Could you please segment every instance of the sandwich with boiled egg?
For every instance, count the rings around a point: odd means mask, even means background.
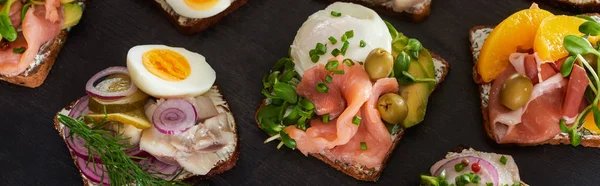
[[[231,169],[236,164],[239,154],[237,128],[228,104],[215,83],[216,73],[200,54],[181,48],[159,45],[142,45],[131,48],[127,55],[127,67],[110,67],[92,76],[85,88],[86,95],[60,111],[55,118],[55,127],[65,142],[74,161],[79,170],[85,185],[179,185],[198,181]]]
[[[599,94],[597,88],[600,83],[598,76],[599,63],[598,42],[600,33],[593,29],[600,29],[597,15],[580,15],[576,16],[556,15],[533,4],[530,8],[519,11],[509,16],[494,28],[481,26],[475,27],[469,31],[474,62],[473,77],[479,88],[484,127],[488,136],[499,144],[516,144],[526,146],[549,144],[570,144],[574,146],[600,147],[600,111],[598,107]]]
[[[78,23],[82,15],[86,0],[43,0],[39,1],[29,0],[5,0],[0,2],[1,7],[0,14],[5,17],[0,25],[0,80],[22,86],[34,88],[40,86],[45,80],[55,61],[58,54],[66,40],[69,30]]]
[[[266,97],[257,112],[255,118],[260,128],[270,136],[265,142],[280,140],[278,148],[285,146],[292,149],[298,149],[302,154],[314,156],[335,168],[359,180],[375,181],[379,178],[388,158],[401,137],[405,129],[418,124],[424,119],[429,97],[435,88],[443,81],[449,70],[449,65],[441,58],[425,49],[417,39],[407,37],[400,33],[389,23],[383,21],[375,11],[359,4],[336,2],[308,17],[307,21],[301,26],[290,48],[290,57],[280,59],[263,79],[263,89],[261,93]]]
[[[174,25],[184,34],[193,34],[206,29],[219,21],[227,15],[236,10],[247,2],[249,0],[154,0],[159,7]]]
[[[326,0],[331,2],[340,1],[356,3],[364,5],[387,14],[404,17],[416,22],[420,22],[429,16],[431,10],[431,6],[432,0]]]

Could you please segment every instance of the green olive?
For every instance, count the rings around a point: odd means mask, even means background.
[[[400,124],[407,117],[408,113],[408,106],[406,102],[400,95],[393,93],[387,93],[379,98],[377,108],[380,114],[382,119],[386,122],[390,124]]]
[[[389,77],[393,69],[394,58],[389,52],[384,49],[380,48],[376,48],[370,52],[366,59],[364,63],[364,67],[370,78],[373,81],[377,80],[377,79]]]
[[[509,76],[504,82],[500,90],[500,99],[501,103],[507,107],[512,110],[516,110],[524,106],[530,98],[533,87],[532,81],[528,77],[518,73],[516,73]]]

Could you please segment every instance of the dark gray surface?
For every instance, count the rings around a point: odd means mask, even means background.
[[[52,117],[63,107],[84,94],[84,86],[88,78],[106,67],[119,65],[124,66],[128,49],[134,45],[159,43],[184,47],[204,55],[217,73],[217,82],[227,98],[235,115],[240,132],[241,156],[237,166],[231,170],[202,183],[210,185],[366,185],[371,183],[357,181],[313,158],[288,149],[276,150],[276,143],[262,144],[267,135],[258,129],[253,119],[253,115],[261,99],[261,78],[279,58],[285,56],[297,30],[310,14],[324,8],[327,4],[311,0],[253,0],[208,30],[193,36],[185,36],[176,31],[150,0],[99,0],[90,2],[79,25],[73,29],[45,84],[35,90],[0,82],[0,185],[81,185],[81,180],[64,144],[53,127]],[[418,175],[428,172],[429,167],[444,156],[446,152],[461,144],[468,145],[482,151],[491,151],[513,155],[519,165],[522,179],[532,185],[597,185],[600,150],[591,148],[564,146],[516,147],[496,145],[484,135],[477,88],[471,77],[472,69],[471,55],[469,50],[468,31],[474,25],[495,25],[514,12],[528,7],[531,2],[522,0],[503,1],[447,0],[434,0],[432,14],[424,23],[414,24],[393,17],[383,16],[385,20],[392,22],[398,30],[409,36],[418,38],[425,46],[445,58],[452,66],[449,76],[430,99],[426,120],[421,124],[408,130],[390,158],[387,166],[377,184],[382,185],[417,185],[419,181]],[[564,13],[543,5],[554,13]]]

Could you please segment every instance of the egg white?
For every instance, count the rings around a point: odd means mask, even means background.
[[[218,14],[228,8],[231,4],[232,0],[220,0],[212,7],[206,10],[196,10],[190,7],[182,0],[166,0],[167,4],[169,4],[174,11],[180,15],[185,17],[194,18],[204,18],[211,17]]]
[[[340,38],[344,33],[350,30],[354,31],[354,37],[348,40],[349,44],[345,57],[355,60],[364,61],[369,53],[376,48],[382,48],[390,52],[392,40],[391,36],[385,23],[374,10],[360,5],[349,3],[336,2],[332,4],[325,9],[317,12],[310,16],[306,22],[302,25],[297,34],[291,47],[291,56],[296,64],[295,67],[296,71],[302,76],[303,72],[313,67],[318,64],[326,64],[328,60],[334,57],[330,52],[336,48],[341,50],[343,43]],[[321,55],[317,63],[312,62],[308,51],[314,49],[317,43],[327,44],[327,51],[325,55]],[[341,17],[335,17],[331,15],[332,10],[341,13]],[[328,39],[331,35],[337,40],[337,44],[332,44]],[[360,47],[360,40],[365,41],[366,47]]]
[[[137,87],[146,93],[154,97],[159,98],[192,97],[196,97],[201,95],[208,91],[213,85],[216,79],[216,73],[206,61],[205,57],[199,54],[183,48],[172,47],[163,45],[140,45],[130,49],[127,55],[127,67],[131,77],[131,79]],[[154,49],[168,49],[178,53],[185,57],[189,61],[191,73],[186,79],[179,81],[169,81],[159,78],[148,71],[142,62],[142,56],[144,53]]]

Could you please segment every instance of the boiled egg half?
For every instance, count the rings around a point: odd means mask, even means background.
[[[205,93],[213,86],[216,78],[216,73],[206,61],[205,57],[199,54],[183,48],[172,47],[163,45],[140,45],[130,49],[127,55],[127,67],[132,80],[137,87],[146,93],[154,97],[161,98],[190,97],[196,97]]]
[[[211,17],[223,11],[228,8],[231,4],[232,0],[166,0],[167,4],[177,13],[182,16],[192,18],[204,18]]]
[[[306,22],[302,25],[297,34],[291,47],[291,56],[295,63],[295,69],[301,76],[307,70],[318,64],[326,64],[329,59],[333,58],[332,51],[335,49],[342,50],[344,43],[341,38],[346,32],[353,31],[353,37],[347,39],[348,43],[345,55],[341,54],[347,58],[364,62],[368,54],[375,48],[382,48],[391,53],[391,48],[392,38],[385,23],[374,10],[360,5],[349,3],[336,2],[332,4],[325,9],[317,12],[310,16]],[[311,61],[310,51],[316,48],[317,43],[326,44],[327,52],[323,55],[319,56],[319,60],[316,62]],[[329,40],[330,37],[336,40],[335,44]],[[363,40],[364,46],[360,45]]]

